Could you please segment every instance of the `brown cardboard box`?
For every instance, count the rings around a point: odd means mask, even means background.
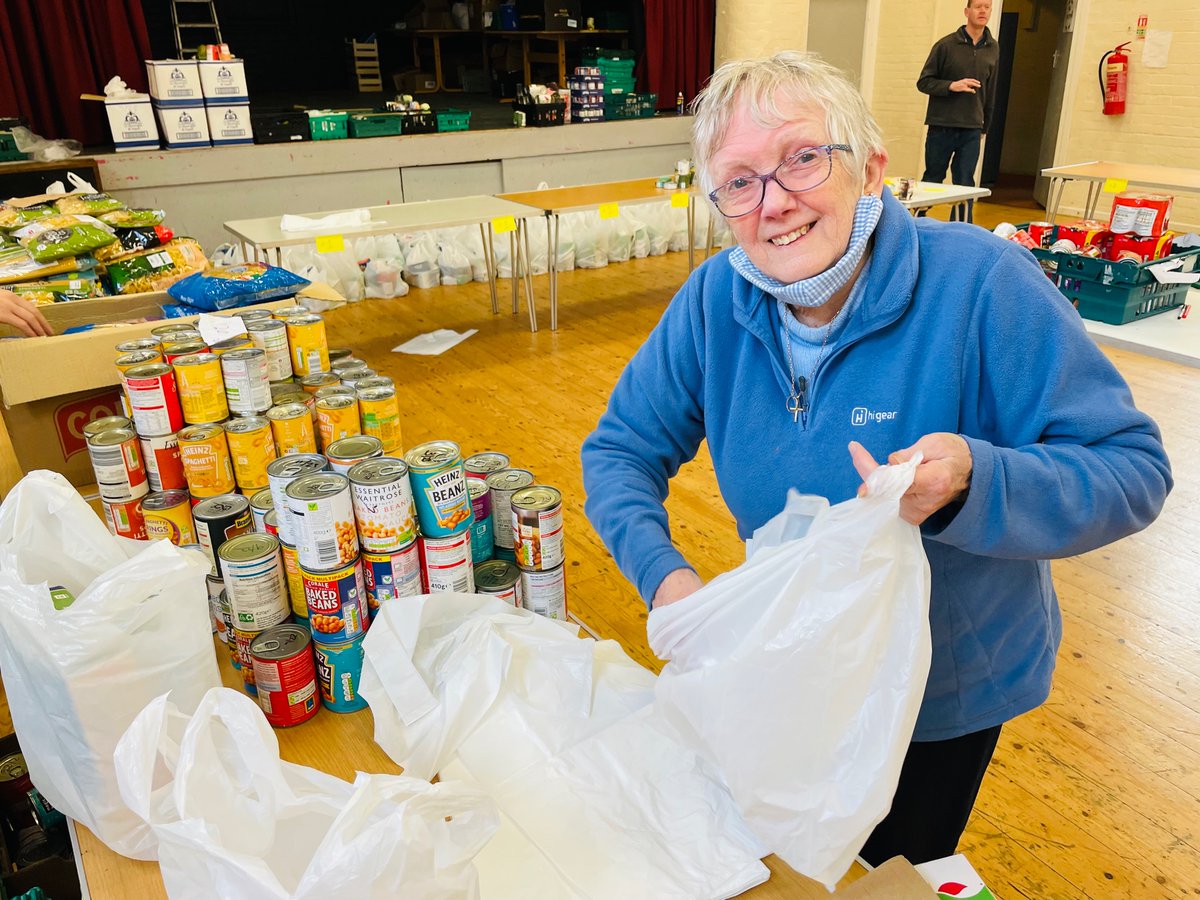
[[[787,896],[796,900],[828,900],[831,896],[839,900],[936,900],[937,894],[909,862],[902,857],[894,857],[859,879],[835,891],[832,896],[820,883],[802,878],[804,884],[787,885]]]
[[[409,71],[401,73],[396,73],[393,77],[396,90],[400,93],[410,94],[431,92],[436,90],[436,80],[433,74],[415,71]]]

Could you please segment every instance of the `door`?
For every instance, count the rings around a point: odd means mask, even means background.
[[[986,188],[994,186],[1000,173],[1004,133],[1016,42],[1019,16],[1013,12],[1003,12],[1001,16],[997,38],[999,55],[996,77],[996,94],[988,133],[985,139],[983,157],[979,185]]]
[[[1041,169],[1053,166],[1067,79],[1067,71],[1073,37],[1073,0],[1067,0],[1065,13],[1054,51],[1049,93],[1042,137],[1038,158],[1038,172],[1035,183],[1034,197],[1042,206],[1046,207],[1049,180],[1040,175]]]

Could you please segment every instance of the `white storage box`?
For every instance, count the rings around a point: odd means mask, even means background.
[[[168,148],[203,147],[210,146],[210,136],[205,106],[178,107],[174,106],[162,107],[155,103],[155,109],[161,126],[164,142]]]
[[[177,106],[193,106],[203,104],[203,98],[197,62],[193,60],[147,60],[145,62],[150,94],[154,101],[156,107]]]
[[[136,94],[130,97],[105,101],[105,107],[116,151],[147,149],[157,149],[159,145],[159,135],[149,94]]]
[[[219,61],[202,60],[197,62],[202,91],[206,103],[247,103],[249,100],[243,61],[239,60]]]
[[[236,104],[212,105],[210,101],[206,108],[209,130],[214,146],[219,146],[254,143],[248,103]]]

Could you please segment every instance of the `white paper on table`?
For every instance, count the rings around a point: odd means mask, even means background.
[[[1183,265],[1183,259],[1177,259],[1150,266],[1149,270],[1158,282],[1162,284],[1191,284],[1200,280],[1200,272],[1185,272],[1179,271]]]
[[[404,343],[393,348],[393,352],[399,352],[412,355],[440,355],[476,333],[478,329],[471,329],[463,333],[459,333],[449,329],[439,329],[439,330],[417,336]]]
[[[210,346],[224,340],[246,334],[247,330],[243,320],[237,316],[230,317],[201,314],[198,323],[198,329],[203,339]]]
[[[1166,68],[1168,61],[1168,56],[1173,33],[1170,31],[1146,28],[1142,63],[1145,68]]]
[[[331,214],[317,218],[286,214],[281,217],[279,226],[281,231],[288,232],[323,231],[327,232],[332,229],[361,227],[371,221],[371,214],[369,209],[361,208]]]

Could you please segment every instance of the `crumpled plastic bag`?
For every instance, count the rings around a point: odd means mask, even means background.
[[[211,566],[203,554],[181,550],[167,541],[145,542],[113,537],[72,485],[57,473],[36,470],[21,480],[0,506],[0,667],[15,728],[33,782],[55,808],[84,824],[114,851],[139,859],[155,859],[156,842],[148,827],[120,801],[112,754],[122,733],[149,700],[170,689],[179,707],[192,710],[207,690],[220,684],[213,643],[205,577]],[[56,610],[48,588],[60,586],[76,598],[67,608]]]
[[[667,662],[656,684],[656,709],[720,770],[751,830],[792,867],[832,889],[890,806],[924,693],[930,663],[929,570],[918,528],[899,519],[899,499],[911,484],[920,456],[906,463],[878,468],[867,479],[868,495],[830,507],[792,492],[784,511],[755,534],[750,559],[683,600],[652,611],[647,624],[650,647]]]
[[[575,264],[577,268],[588,269],[608,266],[607,230],[603,226],[603,222],[593,213],[572,213],[559,217],[564,222],[569,221],[569,226],[575,235]]]
[[[498,828],[495,807],[480,791],[450,783],[432,784],[406,776],[358,774],[353,785],[320,771],[280,760],[277,738],[254,702],[235,690],[216,688],[206,693],[193,716],[184,715],[164,694],[149,703],[121,739],[114,756],[123,799],[158,837],[160,869],[172,900],[323,900],[327,898],[443,900],[478,897],[477,875],[471,861]]]
[[[608,261],[612,263],[628,262],[631,254],[634,229],[627,217],[622,214],[614,218],[602,221],[601,228],[606,238]]]
[[[438,262],[442,286],[455,286],[469,284],[473,279],[473,271],[471,261],[466,251],[458,242],[454,236],[444,236],[439,243]]]
[[[378,257],[368,262],[364,270],[365,290],[365,297],[389,299],[407,296],[410,286],[404,281],[402,264],[398,261]]]
[[[22,126],[18,126],[11,129],[11,134],[19,152],[30,154],[33,161],[44,162],[68,159],[77,156],[82,152],[83,146],[80,142],[72,139],[56,140],[49,140]]]

